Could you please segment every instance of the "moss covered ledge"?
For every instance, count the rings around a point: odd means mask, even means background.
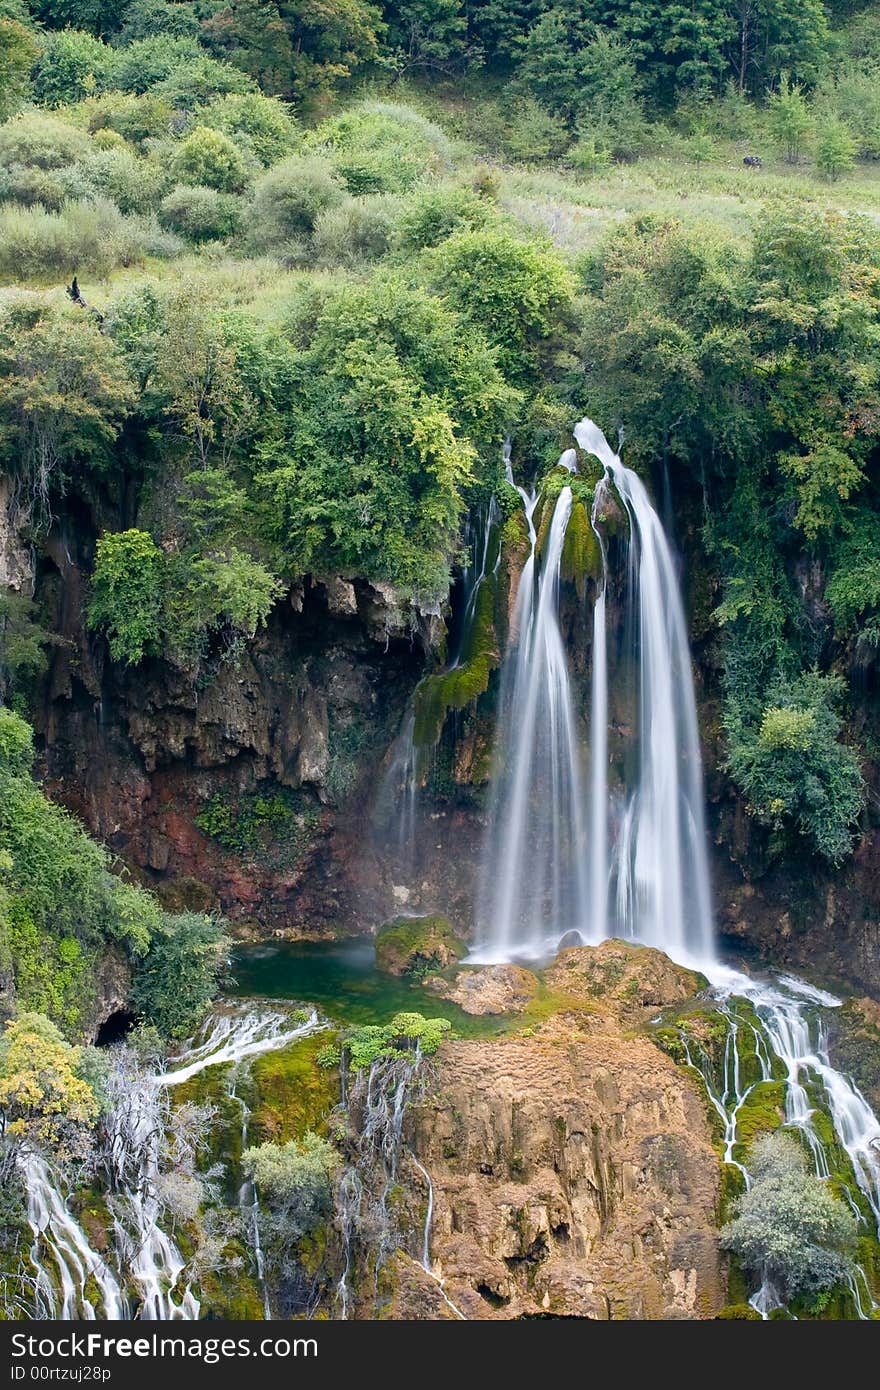
[[[376,938],[376,966],[378,970],[400,977],[417,977],[445,969],[460,960],[467,950],[465,943],[456,936],[450,922],[442,916],[427,916],[418,918],[397,918],[379,928]]]

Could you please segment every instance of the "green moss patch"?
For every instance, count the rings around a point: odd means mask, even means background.
[[[323,1132],[328,1114],[339,1100],[339,1083],[336,1074],[316,1065],[316,1056],[335,1037],[330,1032],[319,1032],[298,1041],[288,1048],[263,1054],[253,1062],[251,1072],[255,1094],[251,1120],[249,1141],[253,1146],[263,1142],[285,1143],[301,1137],[307,1129]]]

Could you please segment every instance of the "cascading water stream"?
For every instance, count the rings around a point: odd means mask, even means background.
[[[241,1062],[267,1051],[281,1048],[325,1026],[313,1009],[305,1020],[292,1021],[289,1012],[243,1007],[213,1014],[189,1045],[175,1058],[172,1069],[157,1073],[111,1073],[107,1083],[112,1100],[106,1123],[112,1179],[118,1200],[114,1225],[117,1253],[115,1272],[93,1247],[68,1207],[59,1178],[41,1155],[26,1151],[19,1160],[28,1192],[28,1219],[35,1237],[30,1256],[37,1273],[37,1296],[44,1316],[66,1319],[129,1318],[132,1312],[122,1289],[122,1281],[133,1283],[140,1295],[142,1319],[193,1319],[199,1317],[200,1305],[188,1284],[180,1286],[186,1263],[174,1241],[159,1225],[162,1210],[158,1195],[159,1159],[164,1120],[162,1098],[167,1088],[181,1083],[207,1067]],[[97,1307],[86,1297],[86,1281],[92,1279],[100,1297]],[[49,1251],[61,1298],[42,1258],[43,1249]]]
[[[100,1254],[92,1248],[85,1232],[69,1210],[60,1188],[60,1181],[41,1154],[26,1152],[21,1156],[20,1165],[28,1196],[28,1219],[34,1238],[30,1253],[31,1262],[37,1272],[37,1315],[42,1318],[69,1320],[95,1320],[99,1313],[104,1319],[124,1319],[130,1316],[129,1306],[115,1274]],[[61,1295],[60,1304],[56,1286],[43,1263],[41,1246],[48,1250],[55,1268]],[[86,1282],[93,1280],[101,1299],[97,1309],[86,1295]]]
[[[558,591],[563,544],[572,507],[571,487],[563,487],[556,502],[538,575],[537,536],[533,519],[537,498],[522,491],[531,549],[520,579],[512,622],[511,643],[515,643],[509,691],[502,691],[502,729],[511,733],[501,752],[490,814],[490,835],[478,910],[478,948],[473,960],[508,960],[514,955],[540,956],[549,948],[547,921],[554,925],[556,939],[567,930],[586,930],[587,879],[585,869],[586,839],[579,746],[565,649],[558,621]]]
[[[714,955],[709,880],[705,842],[701,756],[686,623],[673,556],[658,516],[638,475],[624,466],[594,422],[584,418],[575,428],[575,437],[583,450],[599,459],[622,500],[630,522],[631,602],[634,606],[638,663],[639,763],[637,784],[631,789],[615,863],[619,933],[658,947],[677,960],[710,958]]]

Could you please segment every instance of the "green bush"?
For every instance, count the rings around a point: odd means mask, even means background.
[[[247,162],[232,140],[220,131],[198,125],[181,145],[175,154],[171,168],[172,175],[180,183],[212,188],[224,193],[240,193],[250,180]]]
[[[0,121],[5,120],[21,108],[31,94],[31,71],[40,52],[40,45],[36,34],[23,22],[24,14],[0,14]]]
[[[243,201],[235,196],[204,187],[179,185],[164,198],[159,209],[159,219],[162,225],[192,241],[198,242],[229,237],[238,230],[242,222],[244,207]]]
[[[176,249],[173,243],[163,243],[150,224],[127,218],[107,198],[67,203],[55,214],[39,207],[23,208],[8,204],[0,207],[0,274],[15,279],[67,277],[75,271],[104,277],[119,266],[129,266],[142,261],[149,254],[165,254]]]
[[[387,195],[346,200],[323,210],[315,220],[311,249],[317,264],[330,267],[339,266],[355,267],[363,263],[380,259],[390,251],[394,231],[397,209]]]
[[[353,194],[398,193],[408,191],[426,174],[443,170],[451,165],[451,149],[447,138],[440,128],[416,112],[403,106],[378,102],[366,102],[323,124],[312,134],[314,144],[324,146],[348,189]]]
[[[298,128],[288,109],[276,98],[249,92],[218,97],[196,112],[199,124],[224,132],[245,146],[264,167],[275,164],[291,152],[299,142]]]
[[[72,29],[66,29],[47,34],[33,73],[33,92],[38,101],[52,108],[79,101],[104,88],[109,83],[113,53],[104,43],[88,33]]]
[[[149,894],[111,873],[111,860],[105,849],[89,839],[77,821],[66,811],[47,800],[28,774],[33,747],[29,727],[8,709],[0,708],[0,960],[11,966],[20,1005],[46,1013],[65,1028],[75,1032],[92,1003],[96,960],[112,941],[121,944],[133,958],[143,956],[163,917],[157,903]]]
[[[566,266],[553,249],[519,239],[505,230],[490,230],[457,233],[426,255],[426,272],[429,283],[478,327],[497,346],[499,362],[507,377],[520,385],[540,371],[540,345],[560,329],[562,313],[569,303],[574,286]]]
[[[788,163],[797,164],[810,142],[814,133],[814,118],[807,102],[803,87],[797,83],[792,83],[784,76],[777,90],[769,95],[768,106],[771,129],[778,146]]]
[[[203,55],[196,39],[167,33],[158,33],[113,50],[107,84],[125,92],[141,95],[168,77],[183,66],[196,63]]]
[[[342,202],[345,196],[344,188],[328,162],[317,156],[292,155],[273,167],[256,182],[250,222],[249,242],[254,248],[260,250],[279,249],[311,235],[320,212]]]
[[[19,167],[52,170],[62,169],[84,157],[90,151],[90,140],[84,131],[44,112],[32,110],[15,117],[0,126],[0,168]]]
[[[840,721],[834,709],[844,689],[841,677],[814,673],[789,681],[777,681],[770,689],[760,722],[730,732],[728,767],[748,798],[750,809],[761,821],[775,827],[795,826],[820,854],[834,863],[840,863],[852,847],[856,824],[864,805],[864,785],[858,759],[853,750],[839,742]]]
[[[439,185],[417,189],[405,202],[399,220],[397,234],[398,244],[403,251],[415,251],[436,245],[457,232],[480,229],[488,224],[496,214],[489,202],[469,188]]]
[[[816,163],[821,172],[833,180],[852,170],[855,164],[857,144],[844,121],[833,113],[823,117],[818,126],[816,144]]]
[[[174,68],[160,81],[151,88],[151,95],[167,104],[175,111],[193,111],[218,96],[229,94],[244,94],[254,91],[254,84],[246,74],[235,67],[214,60],[203,53],[191,60],[186,60]]]
[[[145,1023],[155,1026],[164,1038],[182,1038],[191,1033],[203,1019],[217,990],[219,979],[225,967],[229,944],[218,921],[188,911],[176,916],[164,916],[155,929],[148,950],[135,975],[131,997],[133,1009]]]
[[[392,1058],[404,1052],[411,1052],[418,1048],[422,1056],[433,1055],[443,1041],[453,1036],[451,1024],[445,1018],[427,1018],[416,1012],[399,1012],[387,1025],[367,1025],[346,1031],[339,1045],[331,1044],[317,1055],[319,1065],[327,1067],[338,1066],[343,1050],[353,1071],[369,1067],[373,1062],[385,1058]]]
[[[91,197],[107,197],[125,214],[149,213],[155,211],[167,186],[167,177],[159,165],[137,157],[123,145],[120,137],[120,146],[95,150],[71,169],[66,176],[66,182],[71,198]]]

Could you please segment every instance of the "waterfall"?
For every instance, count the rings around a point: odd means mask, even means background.
[[[690,958],[698,962],[713,956],[711,907],[703,809],[702,768],[687,629],[671,548],[642,481],[613,453],[599,428],[586,418],[575,427],[575,437],[582,448],[599,459],[622,500],[630,522],[630,603],[634,605],[638,668],[639,760],[637,784],[630,791],[616,856],[618,933],[660,948],[678,960]]]
[[[819,1097],[852,1170],[852,1184],[845,1194],[859,1222],[880,1227],[880,1123],[857,1086],[830,1063],[825,1019],[841,1001],[789,975],[763,982],[719,963],[714,944],[698,726],[686,624],[673,554],[643,482],[615,454],[596,425],[584,418],[573,430],[579,446],[599,460],[605,473],[595,489],[591,523],[600,545],[602,576],[594,599],[590,726],[589,841],[584,835],[580,761],[573,713],[576,703],[558,618],[560,560],[572,503],[571,488],[562,487],[540,557],[534,519],[539,497],[519,486],[530,542],[529,556],[522,570],[502,673],[496,763],[478,906],[475,963],[548,956],[572,927],[588,942],[616,934],[662,950],[676,962],[702,970],[727,1029],[720,1085],[682,1033],[686,1061],[700,1074],[723,1129],[723,1160],[738,1169],[747,1188],[751,1176],[739,1155],[738,1117],[754,1086],[781,1073],[785,1084],[785,1125],[800,1136],[818,1179],[829,1178],[828,1153],[815,1117]],[[630,525],[622,598],[631,631],[637,695],[636,754],[621,797],[608,796],[608,719],[607,598],[613,579],[600,521],[606,490],[615,489]],[[870,1317],[874,1306],[865,1272],[857,1268],[848,1285],[857,1318]],[[751,1304],[765,1318],[782,1303],[766,1272]],[[741,1063],[741,1040],[747,1037],[759,1074],[746,1081]],[[574,472],[577,455],[568,450],[559,463]],[[508,447],[504,460],[509,483],[514,483]],[[752,1016],[745,1016],[737,1000],[751,1004]]]
[[[62,1194],[60,1180],[42,1155],[27,1150],[20,1158],[20,1168],[28,1196],[28,1219],[34,1238],[30,1253],[31,1262],[37,1272],[37,1316],[44,1319],[95,1320],[99,1313],[104,1319],[122,1319],[130,1316],[129,1306],[115,1274],[101,1255],[93,1249],[85,1232],[70,1211]],[[49,1252],[57,1277],[57,1287],[43,1263],[41,1246]],[[86,1295],[86,1282],[92,1279],[101,1299],[96,1308]]]
[[[414,1051],[379,1057],[357,1072],[343,1099],[351,1114],[357,1116],[358,1129],[352,1144],[352,1160],[343,1172],[337,1188],[336,1206],[344,1253],[343,1270],[336,1291],[342,1320],[348,1318],[351,1305],[349,1280],[354,1262],[356,1241],[375,1249],[373,1264],[374,1292],[378,1292],[378,1274],[395,1241],[395,1222],[388,1205],[396,1179],[403,1146],[403,1126],[407,1104],[412,1098],[422,1059],[418,1044]]]
[[[555,941],[568,930],[587,930],[586,840],[579,745],[566,653],[558,621],[558,594],[562,550],[572,506],[571,487],[563,487],[556,502],[539,568],[534,513],[537,499],[522,492],[531,548],[520,579],[512,623],[511,644],[506,661],[509,690],[502,692],[501,745],[490,810],[490,831],[478,907],[478,960],[508,960],[513,955],[540,956],[552,945],[547,920]]]

